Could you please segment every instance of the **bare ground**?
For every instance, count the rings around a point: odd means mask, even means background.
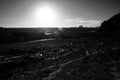
[[[119,52],[120,54],[120,48],[119,44],[115,42],[111,42],[109,39],[106,41],[96,39],[92,38],[82,37],[82,38],[62,39],[54,40],[39,42],[24,43],[1,45],[0,52],[0,79],[3,80],[120,80],[120,61],[119,56],[120,58]]]

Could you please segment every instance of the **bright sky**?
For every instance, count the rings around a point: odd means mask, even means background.
[[[118,13],[120,9],[120,4],[119,6],[120,1],[118,0],[0,0],[0,26],[7,27],[61,27],[68,27],[81,25],[86,26],[99,26],[102,21],[105,20],[109,19],[112,16]]]

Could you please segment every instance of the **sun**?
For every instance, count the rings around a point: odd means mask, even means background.
[[[35,18],[37,22],[38,24],[39,22],[39,25],[44,27],[54,25],[56,22],[57,18],[56,13],[54,9],[55,8],[53,8],[50,6],[43,6],[38,8],[37,8],[35,12]]]

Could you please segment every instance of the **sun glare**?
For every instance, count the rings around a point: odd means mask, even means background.
[[[45,27],[53,25],[56,23],[57,16],[56,15],[54,8],[53,8],[49,6],[43,6],[38,8],[37,8],[35,13],[35,17],[38,24],[39,22],[39,25]]]

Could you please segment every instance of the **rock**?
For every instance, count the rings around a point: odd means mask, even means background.
[[[102,23],[100,28],[99,31],[103,33],[103,36],[116,36],[120,35],[120,13],[118,14],[117,14],[109,19],[110,20],[105,21]]]

